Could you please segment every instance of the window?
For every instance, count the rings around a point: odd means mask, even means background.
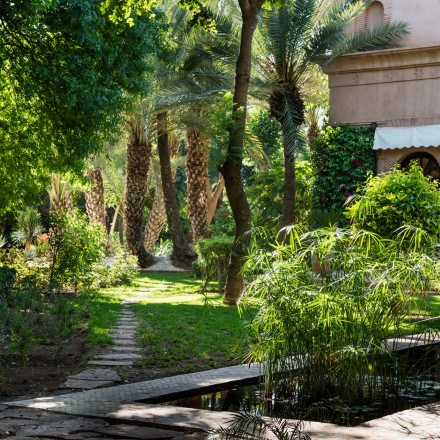
[[[404,169],[408,169],[412,161],[414,161],[420,165],[423,170],[425,176],[429,176],[435,179],[440,179],[440,168],[439,164],[435,158],[431,154],[424,152],[417,152],[419,153],[414,153],[404,158],[404,159],[401,163],[401,167]]]

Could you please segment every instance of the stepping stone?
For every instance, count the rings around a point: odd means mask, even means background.
[[[6,410],[8,407],[4,405],[0,405],[0,411]]]
[[[117,360],[123,360],[138,359],[142,359],[142,356],[132,353],[126,353],[122,354],[118,353],[113,353],[115,354],[106,354],[97,356],[97,359]]]
[[[120,325],[113,327],[113,329],[120,330],[126,330],[131,331],[129,330],[136,331],[138,327],[138,326]]]
[[[134,318],[127,317],[123,317],[118,319],[119,322],[128,322],[137,323],[137,320]]]
[[[96,432],[80,432],[63,437],[63,439],[68,440],[91,440],[91,439],[95,440],[99,440],[101,434],[100,434]],[[110,439],[105,439],[108,440]]]
[[[112,350],[120,352],[138,352],[142,350],[143,349],[139,347],[129,346],[110,346],[108,347],[111,351]]]
[[[76,432],[87,431],[91,431],[109,426],[104,420],[79,417],[72,420],[67,420],[48,423],[37,426],[33,425],[24,427],[16,432],[16,436],[33,437],[43,436],[56,437],[65,436]]]
[[[116,334],[110,334],[111,337],[115,339],[124,339],[132,340],[134,335],[135,334],[124,334],[118,333]]]
[[[67,379],[64,385],[67,388],[80,389],[84,389],[88,390],[92,389],[101,388],[114,385],[114,381],[107,381],[89,380]]]
[[[124,424],[119,424],[97,429],[97,431],[107,435],[112,435],[122,437],[127,437],[141,440],[146,439],[151,440],[170,439],[180,434],[175,431],[164,430],[160,429]]]
[[[84,380],[97,381],[106,381],[121,382],[121,378],[114,370],[110,369],[87,369],[75,375],[69,376],[68,379]]]
[[[131,361],[122,361],[102,360],[92,360],[94,361],[89,361],[88,364],[93,365],[112,366],[129,366],[133,365],[133,362]]]
[[[117,338],[119,339],[114,338],[114,344],[112,347],[114,347],[114,345],[124,346],[129,346],[131,345],[136,346],[138,342],[132,339],[125,339]]]
[[[114,334],[116,333],[125,334],[129,334],[134,335],[137,333],[135,329],[124,329],[114,328],[110,330],[110,333]]]
[[[125,315],[135,315],[135,313],[131,311],[127,310],[124,310],[120,312],[120,314]]]

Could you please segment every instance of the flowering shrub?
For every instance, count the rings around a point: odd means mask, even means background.
[[[374,135],[368,128],[346,125],[337,127],[326,127],[312,146],[312,164],[314,179],[312,190],[312,202],[313,208],[335,212],[342,212],[344,204],[347,198],[356,193],[358,186],[364,183],[367,179],[368,174],[373,172],[374,166],[374,157],[373,148]]]
[[[225,207],[221,207],[216,213],[211,223],[208,228],[211,236],[235,236],[235,223],[232,214]]]

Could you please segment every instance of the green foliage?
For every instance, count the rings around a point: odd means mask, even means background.
[[[326,126],[312,147],[312,167],[314,178],[312,190],[313,197],[312,204],[315,209],[342,212],[346,199],[355,194],[358,187],[366,181],[368,174],[372,172],[374,167],[374,160],[373,147],[374,136],[368,128],[352,126],[344,126],[334,127]]]
[[[0,266],[0,297],[4,295],[8,295],[10,294],[15,283],[16,275],[16,270],[13,268],[6,266]]]
[[[100,0],[58,0],[51,2],[1,2],[0,9],[2,24],[0,35],[0,154],[3,159],[0,168],[1,191],[0,196],[0,215],[8,214],[39,197],[49,182],[51,172],[73,170],[80,174],[84,159],[99,146],[119,125],[122,113],[131,103],[132,96],[148,89],[149,83],[146,74],[153,70],[150,54],[162,55],[164,50],[164,36],[163,13],[155,10],[155,17],[136,17],[133,28],[124,22],[116,25],[100,12]]]
[[[26,249],[29,250],[30,249],[30,245],[36,242],[37,238],[42,231],[42,226],[40,216],[37,210],[34,208],[27,207],[25,211],[20,211],[18,214],[16,229],[13,234],[18,242],[21,242],[26,245]]]
[[[129,253],[121,247],[112,257],[108,258],[103,262],[100,261],[94,264],[91,270],[90,276],[92,279],[91,287],[111,287],[123,285],[130,285],[137,275],[138,269],[138,260],[136,255]]]
[[[421,228],[434,238],[438,235],[440,228],[440,195],[437,183],[424,176],[423,171],[417,164],[413,163],[408,172],[397,167],[390,173],[375,177],[370,177],[360,193],[354,198],[354,202],[347,208],[346,215],[351,219],[353,228],[364,229],[378,234],[385,237],[392,237],[398,229],[405,225]]]
[[[421,252],[417,246],[409,251],[402,251],[402,242],[384,239],[370,232],[338,229],[334,228],[304,233],[298,228],[292,228],[288,246],[276,245],[270,255],[256,248],[243,274],[253,280],[246,289],[241,303],[258,305],[259,310],[249,329],[247,360],[261,362],[266,378],[267,391],[274,391],[280,395],[296,395],[303,409],[313,401],[339,396],[344,403],[373,402],[377,397],[393,396],[404,386],[408,374],[418,376],[405,367],[405,361],[393,356],[394,342],[389,343],[389,352],[383,345],[390,337],[404,334],[408,329],[405,325],[406,314],[412,313],[417,299],[421,299],[438,276],[439,266],[436,260]],[[326,274],[318,276],[311,271],[311,260],[315,253],[331,267]],[[424,386],[421,377],[417,386]]]
[[[284,191],[284,167],[282,163],[277,160],[269,171],[257,173],[252,178],[254,185],[246,188],[254,215],[254,226],[262,226],[276,235],[278,226],[278,219],[281,213],[283,195]],[[311,206],[311,190],[313,181],[311,164],[307,161],[299,161],[295,163],[296,177],[296,182],[295,219],[298,224],[307,224]]]
[[[268,112],[261,109],[250,113],[249,118],[249,128],[252,134],[256,136],[261,144],[266,155],[271,158],[271,160],[280,155],[280,152],[282,157],[282,134],[280,124],[275,120],[269,116]]]
[[[228,236],[218,236],[207,239],[201,239],[197,242],[196,249],[199,256],[199,264],[204,284],[202,288],[203,293],[210,281],[217,277],[219,293],[223,293],[223,286],[234,241],[234,235],[230,235]]]
[[[235,235],[235,225],[234,221],[233,216],[228,208],[223,206],[217,210],[210,225],[208,227],[209,232],[212,237],[231,237]]]
[[[94,263],[100,262],[104,254],[104,246],[105,232],[102,225],[94,223],[89,223],[85,214],[75,208],[73,211],[57,211],[52,214],[51,224],[52,229],[51,236],[52,251],[51,278],[51,284],[60,285],[76,286],[80,284],[86,285],[90,285],[94,282],[92,268]]]

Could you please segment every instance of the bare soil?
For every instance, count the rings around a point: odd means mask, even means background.
[[[12,355],[5,357],[5,352],[0,346],[0,355],[3,359],[3,365],[0,369],[0,401],[10,401],[36,397],[63,394],[67,391],[63,384],[68,375],[78,372],[85,368],[87,364],[89,348],[86,342],[87,330],[80,330],[64,342],[65,350],[60,354],[56,344],[43,344],[34,346],[25,363],[20,355]]]

